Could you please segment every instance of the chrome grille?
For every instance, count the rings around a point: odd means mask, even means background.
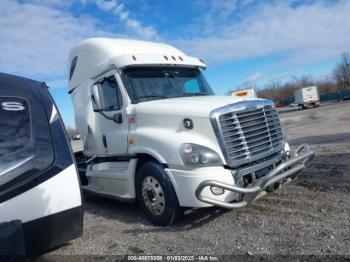
[[[230,107],[222,109],[215,113],[215,121],[218,132],[216,132],[220,143],[228,164],[231,166],[238,166],[265,157],[278,151],[283,148],[283,135],[279,119],[275,109],[271,102],[260,102],[256,105],[251,102],[241,102],[238,109],[232,108]]]

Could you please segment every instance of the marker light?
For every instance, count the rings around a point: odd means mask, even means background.
[[[249,95],[248,94],[248,92],[244,91],[242,92],[236,92],[235,95],[240,97],[245,96]]]
[[[129,115],[128,118],[128,123],[131,124],[135,124],[136,122],[136,116],[134,115]]]

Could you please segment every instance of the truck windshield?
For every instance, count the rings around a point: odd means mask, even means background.
[[[195,68],[155,67],[136,67],[134,68],[128,68],[124,70],[124,75],[129,93],[129,94],[134,102],[140,102],[163,99],[190,96],[199,96],[214,95],[214,92],[213,92],[199,69]]]

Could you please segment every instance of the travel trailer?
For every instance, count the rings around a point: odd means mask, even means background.
[[[203,70],[207,67],[202,60],[187,55],[175,48],[166,44],[130,40],[99,38],[91,38],[83,41],[70,50],[68,74],[69,80],[69,89],[74,107],[76,125],[84,145],[83,151],[76,154],[82,183],[82,187],[85,191],[127,202],[138,201],[147,218],[156,225],[169,225],[182,217],[185,208],[197,208],[215,206],[232,209],[247,206],[259,197],[297,178],[298,174],[308,165],[315,153],[305,144],[300,146],[295,153],[291,153],[273,102],[263,99],[235,96],[216,96],[203,76]]]
[[[28,256],[35,256],[59,246],[82,235],[83,212],[79,178],[73,155],[67,139],[64,126],[55,104],[48,91],[48,87],[43,83],[11,75],[0,73],[0,261],[18,261]]]

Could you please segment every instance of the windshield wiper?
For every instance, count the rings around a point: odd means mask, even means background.
[[[185,93],[184,96],[206,96],[210,94],[205,93],[201,93],[197,92],[199,93]]]
[[[143,96],[137,97],[137,99],[152,98],[162,98],[160,99],[168,98],[168,97],[161,95],[146,95],[148,96]]]

